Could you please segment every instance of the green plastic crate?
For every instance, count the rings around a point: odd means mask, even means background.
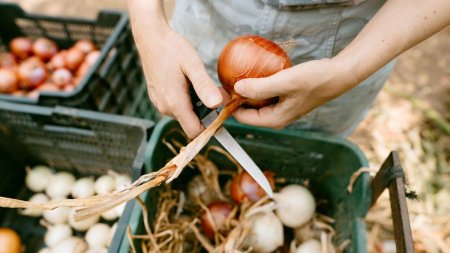
[[[98,60],[88,71],[77,86],[72,92],[42,92],[36,99],[0,94],[1,101],[48,106],[64,106],[96,111],[156,120],[160,117],[148,98],[146,83],[142,67],[132,34],[129,18],[126,12],[107,10],[100,11],[96,19],[74,18],[59,16],[51,16],[27,13],[16,3],[0,3],[0,52],[8,50],[9,42],[16,37],[25,36],[35,39],[41,37],[46,37],[56,42],[61,49],[65,49],[71,46],[79,39],[88,39],[94,42],[101,51]]]
[[[326,214],[336,219],[335,229],[337,233],[335,237],[337,245],[347,239],[352,240],[345,252],[355,252],[362,253],[366,252],[365,222],[364,218],[370,205],[371,198],[370,179],[367,173],[362,174],[356,182],[352,195],[347,193],[346,189],[351,175],[361,167],[369,165],[360,148],[346,140],[326,135],[313,133],[271,130],[241,125],[233,122],[226,122],[225,126],[232,135],[263,170],[268,169],[274,171],[277,176],[285,177],[289,183],[300,183],[304,180],[310,180],[310,188],[317,199],[324,199],[328,202],[320,207],[319,212]],[[175,121],[163,119],[156,126],[150,141],[146,156],[147,167],[151,170],[156,170],[162,167],[173,155],[161,141],[163,137],[179,126]],[[144,233],[141,208],[137,202],[132,201],[125,211],[131,213],[128,224],[131,228],[133,234]],[[149,208],[149,217],[154,216],[158,193],[157,188],[141,196]],[[110,248],[110,252],[117,252],[124,253],[129,252],[129,242],[125,236],[121,243],[117,242]],[[181,186],[186,183],[191,175],[191,170],[186,170],[172,183]],[[214,162],[225,167],[228,165],[222,155],[216,157],[212,157]],[[214,139],[209,144],[218,144]]]
[[[60,171],[68,171],[78,177],[87,176],[98,176],[106,174],[109,169],[121,173],[128,174],[134,181],[138,178],[144,169],[144,154],[154,123],[148,120],[62,107],[51,108],[47,107],[14,104],[0,101],[0,174],[4,183],[0,185],[0,196],[13,198],[28,199],[33,193],[25,187],[25,166],[47,165]],[[17,209],[0,208],[0,227],[11,227],[19,233],[26,249],[23,253],[34,253],[44,246],[43,237],[46,229],[39,224],[39,218],[29,217],[20,215]],[[129,219],[124,212],[118,223],[117,232],[123,233]],[[116,233],[114,241],[124,237]],[[83,235],[77,231],[76,235]]]

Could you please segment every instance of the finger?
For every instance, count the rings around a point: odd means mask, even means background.
[[[183,70],[185,74],[189,79],[193,85],[195,91],[200,99],[206,106],[211,108],[215,108],[222,104],[223,100],[222,96],[218,88],[214,82],[209,76],[206,71],[205,67],[200,58],[197,56],[188,62],[183,66]]]
[[[251,78],[243,79],[237,82],[234,87],[235,92],[239,94],[244,97],[252,99],[259,100],[266,99],[278,96],[283,94],[282,92],[283,84],[285,83],[281,75],[276,74],[271,76],[263,78]]]
[[[194,138],[201,133],[204,129],[204,127],[195,113],[194,114],[192,103],[191,105],[190,100],[187,100],[190,102],[186,103],[180,103],[173,112],[174,117],[177,119],[181,126],[183,130],[189,138],[193,139]],[[186,99],[190,99],[187,95]]]
[[[258,109],[253,109],[241,108],[232,115],[240,122],[244,124],[256,126],[267,127],[271,128],[280,129],[286,126],[289,122],[283,103],[276,103],[278,104],[268,106]]]

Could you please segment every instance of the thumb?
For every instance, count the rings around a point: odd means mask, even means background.
[[[215,84],[215,82],[211,79],[207,73],[204,65],[199,57],[194,57],[194,59],[188,63],[186,65],[184,69],[186,75],[189,79],[194,87],[195,91],[200,99],[207,107],[214,108],[218,106],[223,103],[223,98],[221,93],[219,89]]]
[[[234,87],[235,92],[244,97],[257,100],[261,100],[271,98],[280,95],[276,88],[277,86],[278,80],[272,76],[268,77],[262,78],[251,78],[243,79],[237,82]]]

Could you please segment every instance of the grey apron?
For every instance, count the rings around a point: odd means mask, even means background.
[[[288,54],[294,64],[322,58],[329,58],[335,55],[348,45],[380,7],[384,4],[385,0],[367,0],[356,3],[351,0],[204,0],[177,0],[172,22],[173,28],[186,37],[198,51],[207,68],[209,75],[218,82],[216,70],[217,60],[221,50],[227,42],[242,34],[257,34],[278,42],[294,40],[296,45]],[[317,108],[287,127],[288,128],[323,132],[346,137],[353,131],[364,117],[393,68],[394,62],[386,65],[350,91],[339,97]]]

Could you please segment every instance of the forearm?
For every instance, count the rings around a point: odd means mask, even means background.
[[[417,0],[389,0],[384,5],[350,44],[334,58],[335,62],[342,68],[341,72],[351,77],[348,83],[348,87],[343,87],[343,89],[349,89],[365,79],[384,65],[403,52],[424,40],[435,33],[446,27],[450,22],[450,0],[435,0],[431,1]]]
[[[132,29],[138,48],[142,44],[147,44],[140,41],[144,40],[145,42],[145,38],[154,38],[158,36],[162,36],[170,27],[165,16],[163,2],[163,0],[127,0],[128,11],[129,11]]]

